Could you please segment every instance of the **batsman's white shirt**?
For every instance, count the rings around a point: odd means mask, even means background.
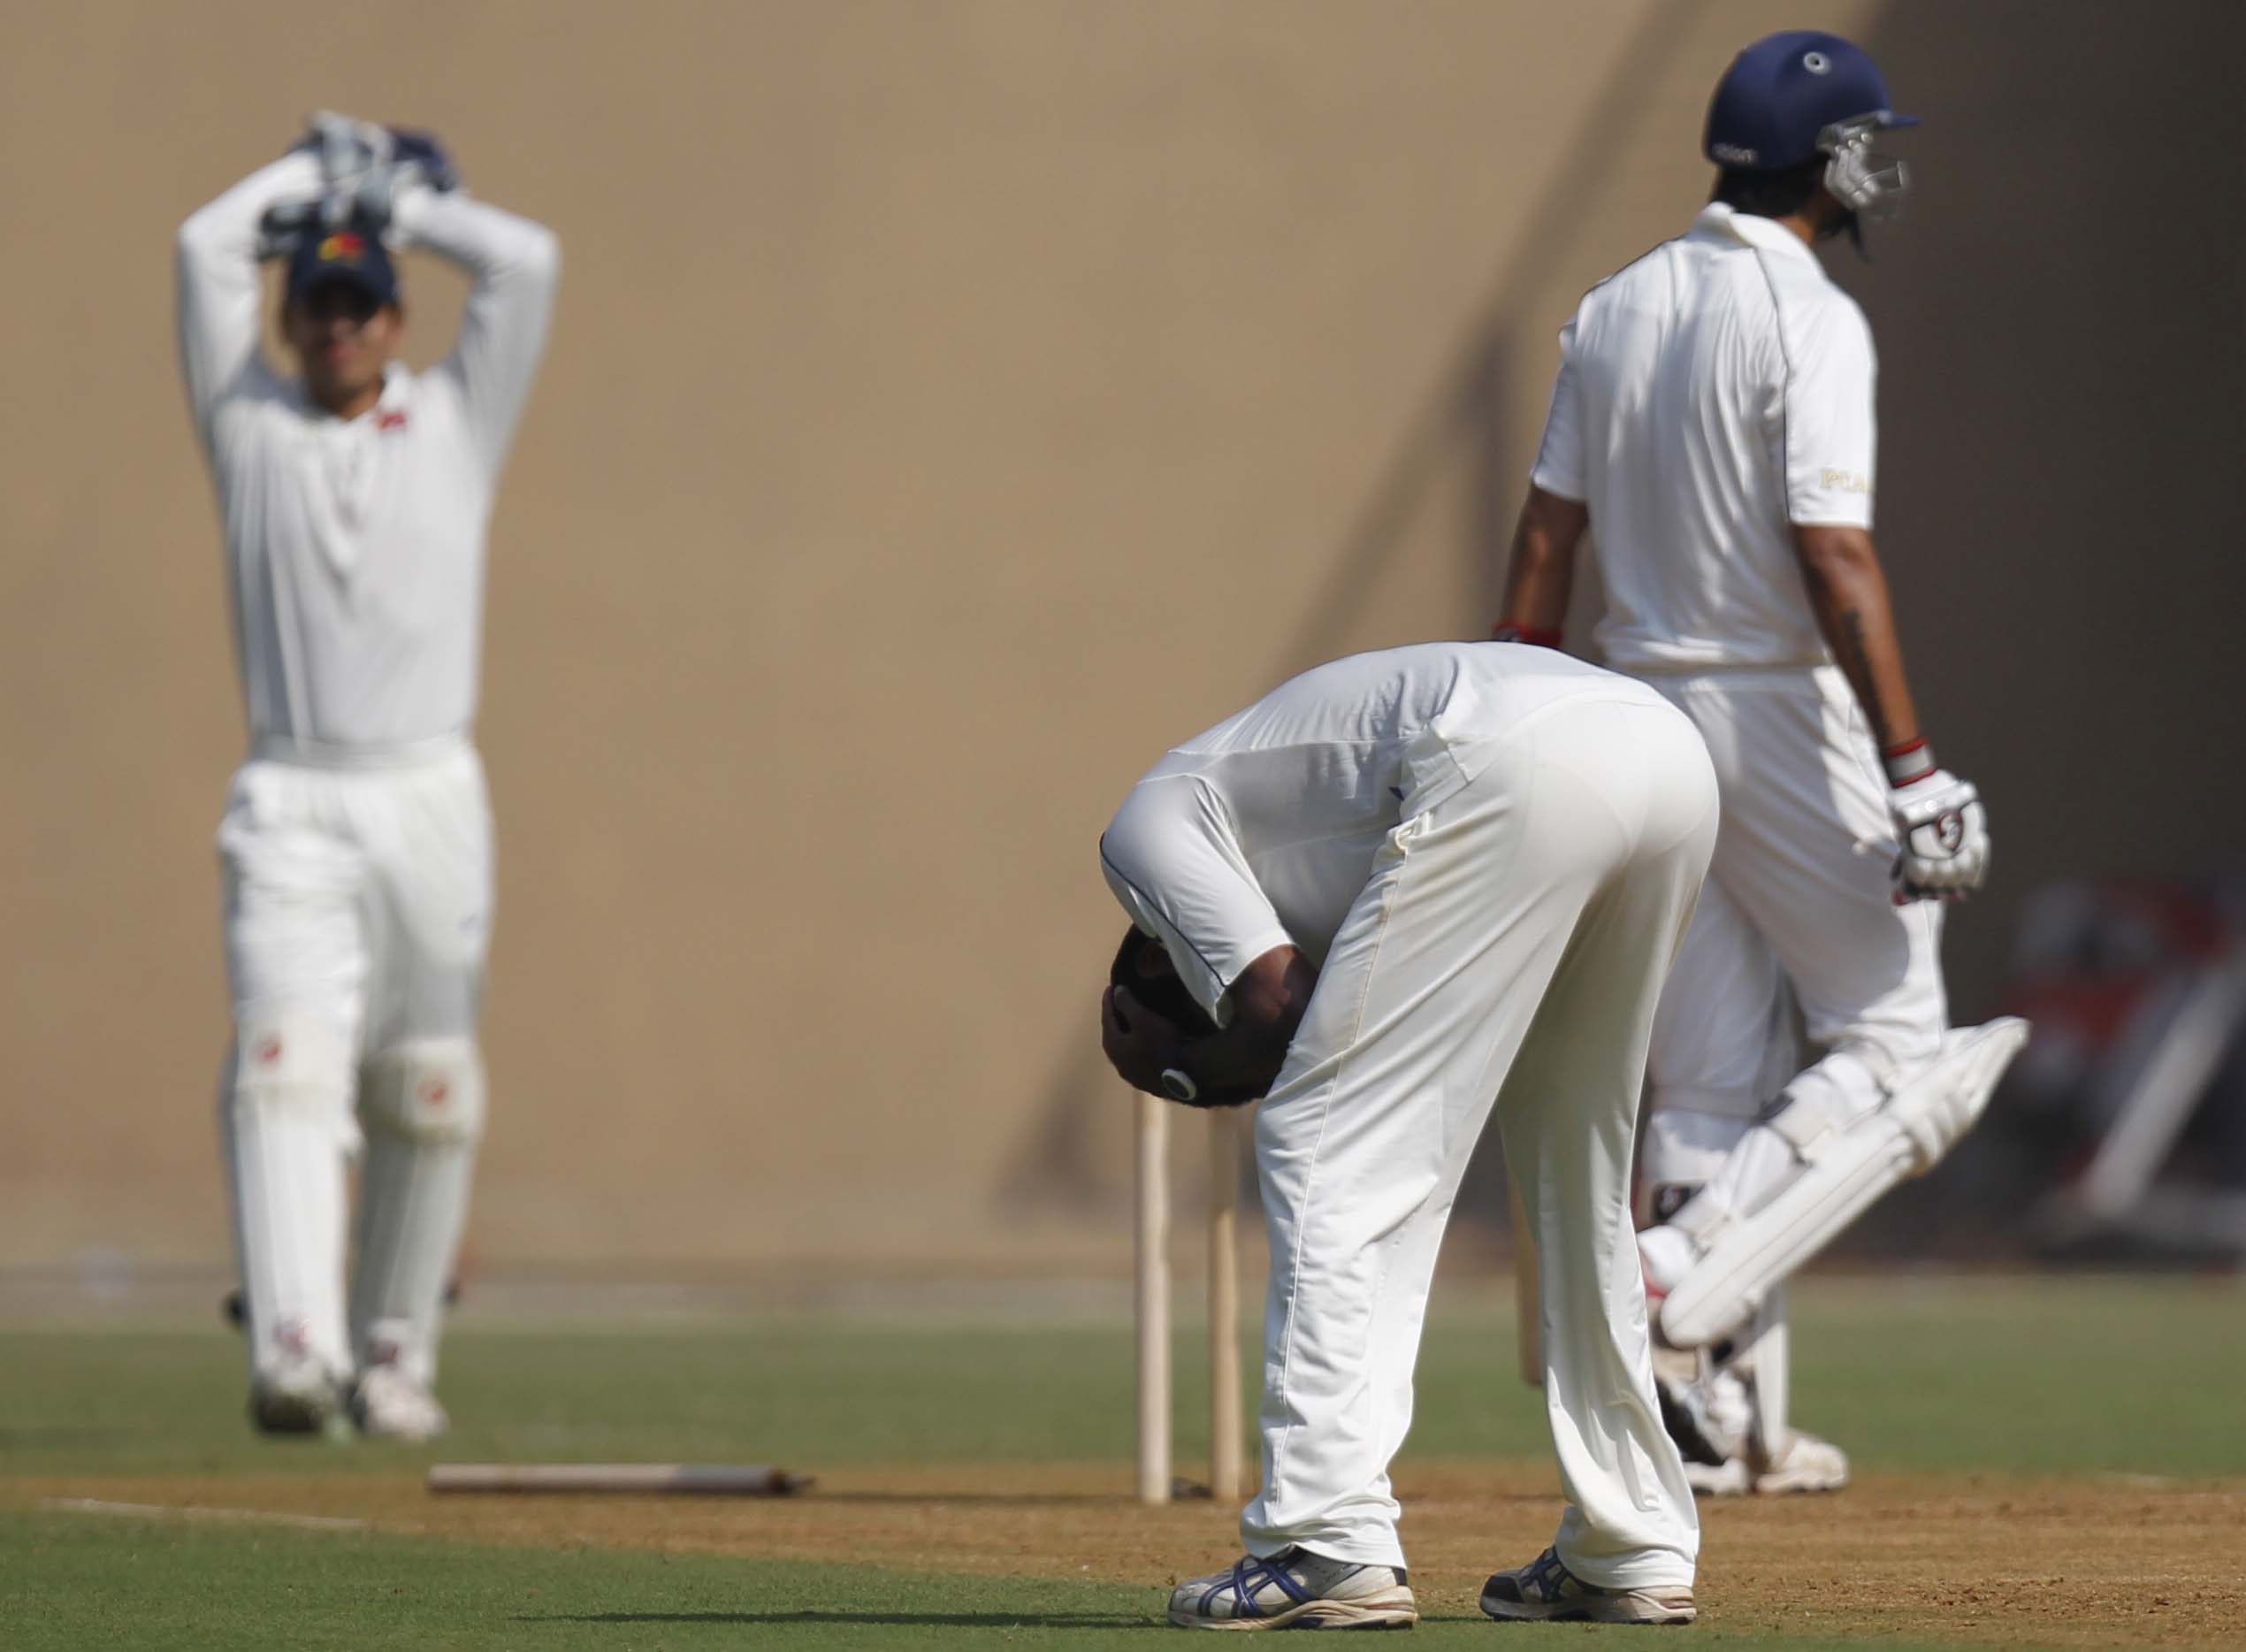
[[[1159,938],[1204,1007],[1223,1015],[1226,990],[1254,957],[1289,941],[1319,964],[1319,983],[1256,1124],[1256,1158],[1272,1258],[1263,1371],[1263,1489],[1241,1517],[1247,1548],[1266,1556],[1294,1543],[1339,1560],[1403,1564],[1387,1469],[1411,1423],[1413,1370],[1439,1243],[1469,1158],[1494,1106],[1539,1245],[1547,1411],[1570,1508],[1557,1541],[1570,1569],[1602,1586],[1689,1584],[1699,1542],[1691,1495],[1654,1398],[1641,1282],[1628,1212],[1631,1144],[1654,1002],[1705,868],[1715,824],[1715,780],[1692,725],[1650,689],[1545,649],[1491,643],[1430,645],[1354,657],[1312,670],[1165,757],[1134,789],[1102,841],[1107,880],[1134,920]]]
[[[262,287],[256,255],[259,218],[270,206],[319,193],[318,162],[298,153],[260,171],[190,218],[179,233],[179,327],[185,377],[224,515],[241,669],[252,736],[339,746],[398,745],[467,730],[476,709],[487,524],[498,476],[543,350],[558,272],[557,242],[546,228],[460,195],[409,189],[397,203],[393,237],[401,247],[422,246],[466,268],[475,281],[455,352],[425,374],[392,367],[378,407],[352,421],[335,419],[308,402],[300,382],[274,375],[260,353]]]
[[[1875,356],[1867,320],[1799,238],[1778,224],[1715,203],[1703,210],[1688,234],[1658,247],[1588,293],[1562,334],[1562,361],[1532,479],[1548,493],[1592,504],[1592,536],[1608,606],[1596,639],[1608,663],[1631,672],[1742,666],[1815,666],[1830,658],[1807,600],[1790,530],[1794,524],[1871,527],[1875,468]]]

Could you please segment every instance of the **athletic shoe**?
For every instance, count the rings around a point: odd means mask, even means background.
[[[423,1443],[446,1433],[450,1422],[444,1409],[427,1388],[411,1380],[392,1365],[373,1365],[360,1377],[352,1396],[350,1411],[363,1435],[411,1443]]]
[[[1547,1549],[1534,1564],[1494,1575],[1487,1581],[1479,1601],[1482,1611],[1500,1622],[1583,1622],[1640,1625],[1680,1625],[1692,1623],[1696,1614],[1690,1585],[1653,1586],[1633,1588],[1609,1588],[1588,1584],[1575,1577],[1557,1557],[1555,1549]]]
[[[1178,1585],[1171,1598],[1168,1616],[1173,1626],[1199,1629],[1248,1631],[1296,1629],[1410,1629],[1417,1621],[1415,1600],[1403,1569],[1334,1560],[1295,1547],[1267,1558],[1244,1556],[1228,1571]]]
[[[1844,1489],[1850,1482],[1850,1464],[1845,1452],[1830,1442],[1796,1429],[1784,1453],[1757,1474],[1744,1457],[1732,1457],[1717,1469],[1693,1463],[1686,1464],[1685,1477],[1697,1496],[1723,1498],[1749,1495],[1775,1495],[1832,1493]]]
[[[336,1433],[341,1422],[344,1407],[340,1385],[318,1361],[308,1356],[299,1356],[258,1373],[253,1379],[248,1410],[252,1424],[260,1433],[277,1435],[297,1435]]]

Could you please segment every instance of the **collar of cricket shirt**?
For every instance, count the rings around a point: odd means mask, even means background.
[[[1694,232],[1720,241],[1726,238],[1775,255],[1799,259],[1822,274],[1822,266],[1812,249],[1791,230],[1769,218],[1741,212],[1723,203],[1712,202],[1704,207],[1695,220]]]

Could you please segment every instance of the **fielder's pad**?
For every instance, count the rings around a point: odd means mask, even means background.
[[[1659,1324],[1663,1336],[1677,1348],[1702,1348],[1730,1333],[1760,1307],[1771,1288],[1808,1262],[1890,1188],[1931,1167],[1977,1120],[2005,1068],[2030,1036],[2030,1024],[2016,1017],[1946,1032],[1938,1055],[1900,1084],[1880,1107],[1839,1132],[1796,1147],[1806,1162],[1800,1174],[1754,1215],[1729,1222],[1662,1304]]]

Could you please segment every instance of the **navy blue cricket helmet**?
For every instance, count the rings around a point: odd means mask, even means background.
[[[1826,185],[1845,206],[1876,216],[1902,193],[1907,180],[1900,164],[1875,170],[1870,163],[1870,143],[1879,132],[1917,125],[1916,118],[1896,114],[1883,78],[1869,54],[1838,35],[1815,31],[1786,31],[1754,42],[1738,54],[1715,89],[1707,114],[1703,147],[1707,158],[1723,167],[1752,172],[1778,172],[1809,164],[1822,155],[1829,158]]]

